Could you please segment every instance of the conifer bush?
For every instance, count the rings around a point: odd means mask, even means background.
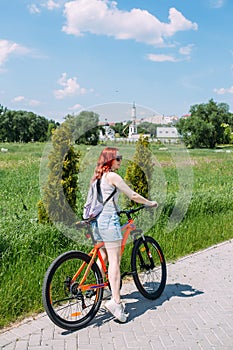
[[[76,152],[72,143],[72,135],[68,123],[64,122],[59,128],[53,131],[52,142],[53,148],[49,155],[48,167],[49,171],[47,182],[43,189],[43,199],[38,204],[38,218],[39,222],[57,222],[66,224],[70,224],[75,221],[76,203],[76,198],[78,189],[77,174],[78,176],[79,166],[80,152]]]
[[[150,148],[150,144],[148,138],[141,135],[139,139],[136,144],[136,150],[132,161],[129,162],[129,165],[126,170],[125,180],[134,191],[140,194],[146,198],[150,198],[150,189],[152,177],[153,168],[152,159],[152,154]],[[127,206],[131,206],[135,205],[135,203],[126,199]]]

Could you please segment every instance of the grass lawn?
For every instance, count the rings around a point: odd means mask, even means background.
[[[178,146],[173,146],[161,150],[158,146],[152,145],[154,168],[154,174],[151,195],[158,200],[160,206],[152,221],[146,220],[139,217],[137,219],[148,233],[154,236],[162,247],[167,261],[173,261],[181,257],[233,237],[233,188],[232,184],[233,164],[233,148],[225,148],[217,150],[185,150]],[[0,328],[5,326],[18,319],[33,313],[42,311],[41,288],[45,272],[52,260],[64,251],[71,249],[85,249],[82,244],[70,239],[55,227],[50,225],[42,225],[37,223],[37,203],[41,197],[40,189],[41,160],[46,145],[42,143],[26,144],[15,144],[0,144],[0,146],[8,149],[8,153],[0,153],[0,287],[1,294],[0,303]],[[81,146],[82,158],[81,170],[79,181],[81,195],[85,197],[87,187],[100,147],[90,149],[85,146]],[[128,160],[133,158],[134,145],[119,144],[124,159],[120,173],[124,176]],[[131,248],[128,244],[122,260],[122,270],[128,269],[130,257],[127,253]],[[82,211],[82,200],[78,206],[78,216]]]

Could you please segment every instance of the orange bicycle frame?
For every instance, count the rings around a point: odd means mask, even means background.
[[[85,267],[87,265],[86,269],[82,278],[79,284],[79,288],[83,291],[96,288],[103,288],[107,286],[108,286],[108,282],[107,269],[106,265],[102,256],[100,250],[104,245],[104,244],[105,243],[102,242],[95,244],[93,249],[92,249],[88,255],[92,258],[91,259],[89,263],[83,262],[79,269],[78,270],[75,274],[72,279],[72,282],[75,282],[78,277]],[[97,284],[90,284],[84,285],[85,282],[89,272],[97,256],[98,256],[100,262],[103,270],[107,279],[107,281],[96,285]],[[123,235],[121,247],[121,255],[123,254],[126,243],[131,232],[131,231],[136,229],[136,226],[133,219],[129,219],[127,223],[122,226],[121,229],[123,233]]]

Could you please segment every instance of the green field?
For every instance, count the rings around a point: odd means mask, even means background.
[[[84,249],[80,243],[68,238],[54,226],[38,224],[37,219],[37,203],[40,198],[40,187],[39,183],[41,163],[41,157],[46,145],[41,143],[27,144],[18,144],[0,144],[0,146],[9,149],[6,153],[0,153],[0,290],[1,294],[0,303],[0,328],[28,315],[42,311],[41,288],[45,272],[49,265],[56,256],[69,249]],[[156,237],[163,249],[167,261],[171,262],[181,257],[233,237],[233,188],[232,184],[233,164],[233,148],[226,148],[217,150],[183,150],[177,145],[164,150],[157,146],[153,145],[152,150],[154,157],[154,182],[152,188],[152,195],[158,199],[160,206],[153,225],[148,228],[150,234]],[[132,159],[132,145],[123,144],[119,146],[125,158],[120,175],[124,175],[127,159]],[[125,254],[122,261],[122,270],[127,269],[129,264],[129,254]],[[178,223],[169,226],[171,214]],[[81,151],[83,156],[90,151],[82,145]],[[88,172],[88,161],[85,166]],[[79,214],[82,209],[80,203]],[[126,250],[131,249],[128,244]],[[93,166],[93,161],[89,160]]]

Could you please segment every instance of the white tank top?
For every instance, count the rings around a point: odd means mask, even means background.
[[[101,179],[101,188],[103,199],[104,202],[111,194],[114,190],[115,188],[116,187],[110,184],[109,184],[106,178],[106,174],[108,173],[104,173]],[[114,210],[115,213],[119,195],[119,191],[117,188],[117,191],[111,199],[105,204],[104,209],[105,210]],[[115,201],[115,206],[114,204]]]

